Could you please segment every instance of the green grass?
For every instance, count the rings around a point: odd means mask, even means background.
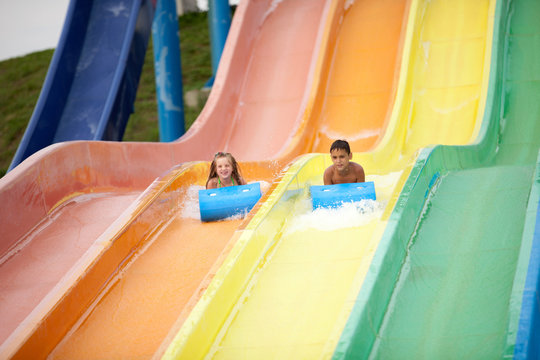
[[[26,56],[7,60],[0,62],[0,104],[0,176],[4,175],[13,157],[31,116],[39,95],[47,71],[48,65],[52,57],[53,50],[48,50],[30,54]]]
[[[184,92],[195,89],[200,89],[212,75],[209,34],[207,16],[206,12],[184,14],[179,18],[183,87]],[[159,141],[158,118],[152,43],[149,43],[145,63],[143,67],[135,104],[135,111],[131,116],[124,135],[123,141]],[[184,112],[186,131],[201,112],[204,102],[194,109],[185,107]]]
[[[37,101],[53,54],[53,50],[47,50],[0,62],[0,121],[0,177],[5,174],[17,149]],[[212,75],[209,33],[206,12],[184,14],[179,19],[183,85],[184,92],[195,89],[200,89]],[[150,43],[148,47],[135,102],[135,112],[131,115],[126,128],[123,141],[159,141],[158,118],[152,44]],[[202,101],[197,108],[184,108],[186,130],[190,127],[204,106]]]

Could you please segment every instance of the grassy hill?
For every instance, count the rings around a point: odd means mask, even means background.
[[[17,149],[38,99],[53,53],[51,49],[0,62],[0,121],[0,177],[5,174]],[[184,14],[179,18],[182,70],[184,93],[196,89],[200,89],[212,75],[209,33],[207,16],[206,12]],[[158,119],[152,45],[150,42],[147,52],[137,93],[135,104],[135,111],[130,117],[124,136],[124,141],[159,141]],[[204,100],[195,106],[185,108],[185,116],[186,130],[192,124],[204,106]]]

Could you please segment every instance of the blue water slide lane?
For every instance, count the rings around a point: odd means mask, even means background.
[[[10,166],[9,171],[34,153],[54,143],[71,140],[121,140],[130,114],[133,112],[133,105],[150,35],[155,5],[155,0],[130,0],[126,1],[110,0],[71,0],[62,32],[58,45],[52,58],[42,90],[29,123]]]
[[[521,309],[516,338],[515,342],[514,355],[514,360],[535,359],[540,359],[540,153],[539,151],[534,181],[530,192],[527,221],[524,231],[524,238],[529,237],[532,232],[532,244],[530,248],[530,255],[525,283],[522,295]]]

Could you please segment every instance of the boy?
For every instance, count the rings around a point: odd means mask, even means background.
[[[338,184],[343,183],[354,183],[365,182],[365,175],[363,167],[355,162],[351,162],[352,156],[348,142],[344,140],[335,140],[330,149],[330,154],[333,164],[326,169],[324,173],[324,185]]]

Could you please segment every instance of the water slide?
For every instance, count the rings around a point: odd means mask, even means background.
[[[186,278],[196,277],[191,265],[208,256],[197,249],[199,239],[208,239],[205,245],[212,244],[215,240],[225,239],[225,252],[215,251],[221,257],[236,251],[235,243],[243,241],[255,230],[261,231],[265,227],[275,231],[276,224],[268,219],[253,228],[258,219],[251,219],[251,215],[243,222],[230,221],[231,229],[222,228],[218,222],[214,230],[208,225],[204,231],[200,222],[188,220],[184,222],[181,216],[169,216],[177,213],[185,209],[186,199],[186,184],[203,183],[208,164],[201,163],[181,165],[159,178],[148,189],[147,186],[151,180],[173,164],[182,161],[176,152],[178,145],[174,145],[174,151],[162,144],[143,145],[139,144],[120,144],[106,145],[102,143],[91,143],[81,142],[75,144],[59,145],[39,154],[7,180],[33,176],[39,180],[38,184],[27,181],[23,187],[14,186],[13,182],[9,182],[9,189],[14,190],[19,199],[33,199],[22,195],[31,194],[39,198],[39,203],[28,201],[31,218],[21,229],[9,228],[10,231],[19,231],[20,240],[6,245],[11,251],[2,257],[2,266],[14,259],[33,242],[37,235],[50,230],[59,218],[71,218],[70,226],[59,224],[56,228],[56,239],[70,229],[90,231],[89,227],[95,227],[89,250],[79,249],[84,254],[72,256],[72,262],[59,272],[63,277],[54,284],[54,289],[43,289],[44,297],[35,308],[30,307],[31,314],[24,319],[10,336],[10,340],[26,338],[18,344],[25,344],[17,354],[23,354],[29,342],[42,346],[46,341],[42,339],[32,340],[33,335],[41,331],[54,329],[65,323],[64,330],[72,325],[69,310],[80,313],[73,319],[78,324],[70,330],[70,334],[54,352],[57,357],[67,356],[69,349],[74,350],[74,343],[88,349],[84,342],[86,338],[91,341],[102,341],[99,346],[109,345],[109,337],[101,338],[99,332],[109,329],[108,335],[124,332],[132,334],[131,343],[129,335],[121,339],[142,352],[141,348],[151,349],[154,345],[142,344],[141,337],[137,337],[137,328],[132,333],[124,323],[130,319],[135,323],[143,321],[135,310],[142,304],[148,304],[146,311],[152,306],[151,301],[158,303],[162,309],[164,303],[170,304],[167,315],[177,316],[178,307],[186,306],[171,329],[181,325],[185,316],[189,313],[190,305],[185,306],[185,301],[193,303],[204,290],[221,260],[209,259],[207,265],[211,270],[203,270],[205,279],[197,284],[195,292],[178,291],[186,282]],[[167,261],[181,265],[174,255],[182,252],[174,244],[179,237],[174,233],[174,228],[187,227],[184,238],[191,239],[183,244],[187,256],[182,261],[194,260],[187,269],[180,270],[174,275],[182,279],[177,279],[174,285],[157,295],[149,286],[160,287],[161,282],[160,278],[166,278],[165,274],[170,272]],[[274,179],[277,166],[273,167],[266,163],[245,163],[246,174],[249,180]],[[277,207],[271,203],[281,198],[269,191],[265,202],[260,204],[255,216],[261,218],[268,209]],[[92,225],[85,227],[80,224],[89,215],[81,213],[83,209],[95,217],[99,215],[111,219],[94,221]],[[35,249],[34,254],[43,254],[42,258],[48,257],[45,250],[51,243],[44,240],[40,248]],[[146,153],[153,155],[164,153],[168,155],[165,159],[156,157],[151,161],[143,162]],[[25,237],[20,235],[37,224],[36,218],[43,227]],[[155,338],[160,337],[149,336],[155,328],[148,328],[144,335],[145,342],[156,342]],[[84,304],[79,304],[82,295],[94,300],[89,308]],[[149,314],[147,325],[158,326],[160,315],[155,319]],[[95,316],[106,320],[106,325],[100,326],[91,317],[96,313],[102,313]],[[102,153],[111,161],[110,165],[101,164],[98,153]],[[197,128],[202,128],[210,111],[205,109],[206,113],[198,122]],[[3,354],[8,354],[5,349],[19,349],[5,341],[2,347]],[[299,129],[303,139],[310,138],[315,145],[322,135],[311,138]],[[117,312],[110,312],[111,309],[119,308],[130,302],[137,303],[132,308],[128,306]],[[175,297],[180,292],[185,292],[191,300],[179,300]],[[374,133],[381,133],[385,130],[371,127],[372,132],[362,130],[361,134]],[[282,181],[273,185],[276,191],[279,187],[289,175],[285,175]],[[18,217],[4,213],[8,219],[7,224]],[[58,261],[58,252],[51,251],[50,257]],[[50,168],[61,168],[60,163],[65,167],[49,175]],[[103,211],[103,204],[112,212],[117,211],[116,215]],[[135,286],[140,288],[134,292],[135,296],[129,296],[128,290],[134,290]],[[309,123],[310,119],[299,121],[299,127]],[[310,96],[307,108],[316,103]],[[124,162],[125,172],[115,165]],[[118,269],[119,260],[124,261],[125,267]],[[55,345],[54,341],[64,338],[60,334],[47,349]],[[216,106],[218,97],[214,96],[211,106]],[[387,205],[384,211],[387,217],[391,206]],[[32,273],[42,274],[46,266]],[[219,143],[226,147],[231,142],[227,140]],[[94,288],[104,286],[103,292],[99,292]],[[87,294],[80,290],[88,285]],[[57,179],[64,179],[60,185],[56,185]],[[29,264],[23,260],[20,269]],[[103,279],[108,279],[112,279],[103,286]],[[74,247],[81,247],[80,241],[75,243]],[[224,81],[223,70],[221,74],[220,81]],[[316,175],[312,173],[307,175],[313,179]],[[72,216],[77,214],[77,208],[81,212],[80,216]],[[87,336],[74,335],[82,328],[79,333]],[[165,238],[162,245],[155,245]],[[112,344],[119,337],[113,336]],[[362,162],[365,154],[359,154]],[[309,171],[318,171],[316,166]],[[52,311],[53,306],[61,310]],[[222,236],[223,231],[231,233]],[[29,282],[21,282],[27,287]],[[197,234],[205,235],[198,239]],[[394,193],[389,197],[397,198]],[[280,214],[277,221],[282,221]],[[75,154],[68,151],[77,150]],[[28,257],[35,256],[29,252]],[[356,9],[356,5],[348,10]],[[396,178],[393,174],[388,178]],[[299,188],[303,188],[304,180]],[[334,336],[340,332],[335,330]],[[154,273],[148,271],[151,267]],[[236,26],[240,22],[235,20]],[[296,168],[304,166],[294,165]],[[165,282],[172,281],[172,277]],[[198,154],[191,158],[196,159]],[[290,190],[295,190],[293,185]],[[358,138],[368,137],[364,135]],[[4,199],[10,199],[5,195]]]
[[[183,211],[194,206],[186,189],[178,189],[187,184],[203,184],[208,165],[199,163],[192,165],[186,164],[162,178],[139,199],[139,207],[133,206],[125,212],[136,213],[136,217],[129,225],[130,230],[149,226],[148,216],[153,219],[151,230],[146,230],[148,239],[136,249],[118,275],[109,282],[81,317],[74,316],[76,322],[67,335],[60,340],[58,346],[49,354],[52,358],[96,356],[131,357],[137,356],[148,357],[159,353],[160,342],[167,344],[167,331],[174,335],[193,303],[204,289],[220,261],[221,252],[232,246],[245,227],[236,220],[225,223],[202,224],[196,219],[183,217]],[[389,98],[393,87],[400,40],[405,14],[405,2],[396,2],[397,10],[382,26],[390,25],[392,34],[385,33],[390,51],[382,52],[378,56],[386,56],[390,53],[392,58],[373,70],[385,75],[386,83],[378,89],[378,93]],[[115,240],[96,266],[105,266],[105,258],[129,241],[130,231],[118,227],[117,234],[109,229],[96,242]],[[276,177],[274,163],[254,164],[244,163],[242,169],[248,179],[271,180]],[[265,31],[272,33],[282,28],[282,21],[289,21],[293,11],[290,7],[279,7],[273,11],[276,18],[268,17],[269,24],[274,26]],[[344,9],[343,3],[333,3],[331,28],[335,28]],[[91,267],[90,263],[97,257],[97,249],[85,256],[86,263],[78,267],[83,271]],[[35,351],[29,342],[25,342],[24,347],[18,354]],[[295,50],[291,55],[298,59],[299,46],[291,44],[290,48]],[[89,280],[85,278],[76,285],[80,288],[86,287]],[[59,302],[68,306],[71,296],[64,296]],[[304,137],[309,127],[304,125],[298,132]],[[55,314],[46,315],[47,322],[53,323]],[[66,313],[58,311],[57,316],[65,321]],[[283,95],[283,88],[275,86],[278,95]],[[119,219],[116,224],[124,224],[130,220]],[[295,12],[300,12],[305,16],[305,8],[298,8]],[[381,127],[385,121],[384,117],[372,121],[379,121]],[[45,325],[32,334],[46,331]],[[43,346],[43,341],[36,340],[35,346]],[[269,52],[260,50],[266,59]],[[68,279],[66,285],[71,285],[75,280]],[[283,66],[291,66],[290,62],[283,62]],[[251,87],[247,95],[254,96]],[[73,290],[73,297],[81,293]],[[180,243],[176,239],[186,239]],[[59,288],[57,294],[63,294]]]
[[[115,357],[157,356],[170,331],[173,335],[225,256],[246,226],[249,220],[203,224],[187,212],[196,208],[190,193],[205,184],[208,161],[217,150],[232,151],[241,162],[244,175],[249,181],[272,182],[289,160],[309,148],[314,126],[304,114],[313,108],[315,93],[310,90],[320,77],[322,62],[317,55],[329,46],[327,27],[335,29],[344,10],[343,2],[305,0],[290,2],[261,1],[241,3],[237,8],[212,92],[203,111],[188,133],[176,142],[168,144],[77,141],[54,144],[30,156],[0,180],[2,242],[0,268],[2,330],[0,352],[2,358],[110,356]],[[393,61],[382,62],[394,75],[403,16],[402,11],[394,28]],[[272,159],[257,162],[249,159]],[[384,77],[393,82],[393,75]]]
[[[411,1],[406,37],[394,104],[385,132],[371,151],[355,152],[353,158],[365,167],[368,179],[375,182],[377,201],[367,201],[337,209],[311,210],[307,188],[322,182],[321,174],[330,163],[328,154],[308,154],[294,162],[275,185],[271,194],[258,208],[203,294],[186,319],[165,353],[165,359],[234,358],[329,358],[340,354],[343,342],[349,342],[342,333],[356,320],[347,321],[354,307],[366,311],[365,322],[358,326],[358,331],[371,329],[369,310],[357,304],[359,291],[382,283],[392,289],[396,281],[375,281],[374,276],[385,277],[385,270],[371,264],[385,234],[396,229],[393,213],[400,211],[408,215],[403,198],[416,185],[407,178],[417,176],[418,166],[414,166],[419,150],[432,144],[464,145],[475,142],[482,127],[490,71],[495,1],[426,1]],[[361,8],[364,2],[355,1],[344,15],[339,38],[345,40],[336,48],[332,64],[341,68],[331,68],[330,75],[351,74],[358,70],[354,67],[342,69],[351,46],[344,41],[355,37],[345,35],[356,10]],[[334,130],[334,120],[339,118],[332,101],[325,99],[320,113],[315,109],[313,113],[319,125],[313,148],[325,142],[324,132],[348,134],[346,129]],[[388,263],[401,262],[395,251],[388,254]],[[419,220],[415,218],[407,218],[406,225],[413,227]],[[407,249],[404,243],[397,243],[396,247],[404,253]],[[337,78],[329,76],[328,84],[337,84]],[[448,231],[447,223],[442,223],[439,230]],[[362,334],[354,338],[362,342]],[[350,358],[366,358],[356,354]],[[330,95],[332,86],[326,86]]]
[[[104,0],[94,1],[72,0],[69,5],[61,37],[53,57],[39,98],[29,123],[10,166],[11,170],[33,153],[54,143],[71,140],[109,140],[120,141],[133,106],[138,82],[144,62],[146,48],[150,37],[154,8],[150,0],[120,2],[116,0]]]
[[[540,14],[540,5],[537,1],[521,0],[517,1],[500,1],[497,6],[490,92],[480,136],[474,145],[459,147],[440,146],[423,151],[405,187],[409,190],[401,196],[402,207],[393,214],[393,228],[385,232],[373,263],[373,272],[366,278],[373,286],[363,288],[336,353],[336,358],[394,358],[409,359],[450,357],[455,358],[536,358],[538,354],[538,335],[530,337],[535,328],[529,313],[538,308],[537,277],[531,286],[525,287],[529,262],[538,267],[537,251],[531,255],[533,238],[538,217],[538,187],[540,136],[540,106],[538,102],[540,71],[538,64],[540,29],[537,19]],[[536,275],[539,269],[531,268]]]

